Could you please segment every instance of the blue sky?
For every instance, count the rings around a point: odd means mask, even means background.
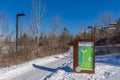
[[[43,31],[48,31],[50,29],[50,25],[51,25],[53,20],[56,15],[58,15],[60,19],[60,23],[61,27],[65,27],[69,29],[70,33],[75,34],[79,31],[85,30],[84,29],[85,26],[93,25],[95,21],[100,22],[99,17],[102,13],[107,12],[111,13],[113,16],[113,21],[117,20],[120,16],[120,4],[119,6],[120,0],[42,0],[42,4],[45,4],[46,8],[46,12],[44,16],[42,18],[41,25],[41,29],[45,30]],[[0,0],[0,13],[4,13],[8,19],[9,24],[9,28],[14,29],[15,29],[15,17],[17,13],[24,12],[26,16],[24,17],[25,21],[25,23],[24,23],[26,28],[24,29],[27,29],[30,16],[31,6],[31,0]]]

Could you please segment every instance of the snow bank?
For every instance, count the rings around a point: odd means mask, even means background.
[[[114,61],[120,60],[120,57],[118,58],[117,59],[115,53],[114,55],[110,55],[95,57],[97,58],[95,66],[95,74],[87,74],[83,73],[85,74],[81,73],[77,73],[67,72],[63,70],[58,70],[57,72],[53,73],[51,77],[46,80],[120,80],[120,75],[119,77],[120,72],[120,63]],[[72,62],[69,66],[72,68],[73,63]],[[102,62],[97,62],[97,60],[99,61],[100,60],[104,61]],[[111,64],[106,64],[108,63],[107,62],[109,63],[110,60]],[[119,65],[115,65],[118,64],[119,64]],[[105,61],[106,63],[104,63]]]
[[[94,74],[87,74],[83,73],[85,74],[81,73],[71,73],[73,72],[70,73],[66,72],[63,70],[59,70],[55,73],[48,79],[46,80],[107,80],[108,79],[116,73],[117,73],[117,71],[113,69],[115,68],[115,69],[117,68],[113,67],[101,65],[96,64],[96,73]],[[116,79],[114,80],[118,80],[120,79]]]
[[[72,58],[73,56],[73,46],[70,46],[70,49],[65,53],[64,54],[65,57],[69,57]]]

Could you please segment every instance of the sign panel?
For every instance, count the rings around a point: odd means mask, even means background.
[[[74,61],[73,63],[74,69],[75,72],[88,73],[94,73],[94,61],[95,63],[94,56],[94,40],[90,39],[76,39],[74,42],[74,56],[73,54],[74,58],[73,62]]]

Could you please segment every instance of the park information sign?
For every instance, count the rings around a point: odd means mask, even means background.
[[[90,39],[76,39],[74,42],[74,58],[73,62],[74,60],[73,64],[74,68],[74,72],[87,73],[94,73],[94,65],[95,61],[94,56],[94,47],[95,43],[94,45],[94,40]]]

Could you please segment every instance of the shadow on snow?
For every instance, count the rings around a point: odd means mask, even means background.
[[[46,76],[43,80],[47,80],[49,78],[56,72],[58,71],[56,70],[64,70],[66,72],[73,72],[73,70],[67,65],[62,67],[58,67],[54,69],[55,68],[51,68],[47,67],[34,64],[32,64],[34,68],[36,68],[42,70],[48,71],[51,72],[50,74]]]
[[[115,66],[120,66],[120,56],[114,55],[110,56],[102,56],[98,57],[98,55],[95,60],[96,62],[110,65]]]
[[[34,67],[38,69],[39,69],[51,72],[56,72],[58,70],[64,70],[66,72],[72,72],[73,71],[72,68],[71,68],[68,66],[58,67],[54,69],[55,68],[51,68],[47,67],[34,64],[32,64],[33,66]]]

